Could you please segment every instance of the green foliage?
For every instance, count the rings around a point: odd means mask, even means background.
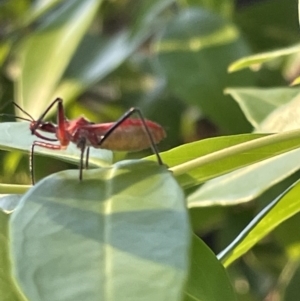
[[[0,3],[0,60],[1,66],[0,85],[1,131],[0,140],[0,299],[4,301],[83,300],[174,300],[182,301],[266,300],[275,295],[281,300],[298,300],[298,292],[300,252],[299,219],[299,116],[299,87],[287,87],[299,82],[299,54],[296,0],[293,5],[287,5],[285,0],[269,1],[238,8],[234,0],[165,0],[119,1],[83,0],[22,1],[14,0]],[[96,123],[115,121],[130,106],[139,106],[148,118],[160,123],[165,128],[168,138],[159,145],[164,166],[159,166],[154,155],[145,152],[137,154],[114,153],[109,150],[91,148],[88,170],[83,170],[83,181],[78,180],[78,170],[56,171],[78,165],[81,153],[73,142],[67,149],[58,151],[37,146],[34,170],[40,182],[30,187],[27,159],[31,144],[39,138],[31,135],[28,122],[8,122],[11,114],[28,118],[19,110],[13,111],[12,98],[36,120],[55,97],[63,97],[67,117],[72,119],[83,113]]]

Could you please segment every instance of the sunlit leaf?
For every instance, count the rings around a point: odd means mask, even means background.
[[[249,56],[243,58],[236,61],[229,66],[228,70],[229,72],[233,72],[246,68],[251,68],[258,69],[260,68],[262,64],[277,58],[289,55],[296,53],[300,51],[300,45],[297,45],[289,47],[273,51],[266,52]]]
[[[277,108],[288,103],[300,92],[300,88],[274,88],[270,89],[252,88],[228,88],[224,92],[232,96],[239,105],[250,123],[251,123],[256,130],[260,131],[260,123],[273,111]]]
[[[265,132],[280,132],[293,130],[299,128],[300,124],[300,113],[299,109],[300,99],[300,94],[297,94],[293,99],[285,105],[279,107],[272,112],[260,125],[260,131]]]
[[[60,9],[52,12],[51,16],[48,16],[34,33],[28,37],[19,51],[20,61],[20,75],[17,81],[17,94],[18,102],[22,104],[34,116],[39,114],[49,102],[59,81],[74,53],[78,45],[94,17],[102,0],[91,0],[81,1],[77,0],[75,1],[67,1],[62,4]]]

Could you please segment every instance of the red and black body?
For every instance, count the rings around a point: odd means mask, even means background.
[[[83,159],[85,150],[87,147],[86,168],[88,165],[89,147],[109,149],[115,151],[139,151],[151,147],[157,158],[159,164],[163,164],[156,146],[166,135],[164,129],[158,124],[144,118],[141,112],[138,108],[132,108],[123,115],[120,119],[115,122],[107,123],[101,123],[97,124],[89,121],[82,116],[73,120],[68,120],[65,116],[62,98],[57,98],[48,107],[38,120],[34,120],[33,117],[23,110],[19,105],[15,104],[23,113],[30,117],[30,129],[32,134],[44,140],[45,141],[34,141],[31,148],[30,167],[32,181],[34,184],[33,165],[33,159],[34,147],[38,146],[50,149],[66,149],[70,142],[74,143],[81,149],[80,170],[80,180],[82,179]],[[57,125],[50,122],[45,122],[44,119],[46,115],[55,104],[57,104]],[[43,132],[55,134],[55,138],[50,138],[43,135]],[[139,115],[139,119],[130,119],[131,115],[135,113]],[[58,140],[59,144],[51,143]]]

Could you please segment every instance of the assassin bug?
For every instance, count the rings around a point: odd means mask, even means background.
[[[129,110],[115,122],[97,124],[89,121],[82,116],[73,120],[68,120],[65,116],[62,98],[56,98],[47,108],[41,116],[36,120],[16,103],[13,104],[31,119],[16,116],[17,118],[29,121],[30,125],[29,127],[32,134],[45,141],[34,141],[31,147],[30,156],[30,171],[32,183],[34,185],[34,150],[36,146],[57,150],[66,149],[70,142],[74,142],[81,151],[79,179],[82,180],[83,160],[85,149],[86,151],[86,162],[85,167],[88,168],[89,151],[89,147],[102,148],[117,151],[139,151],[151,147],[157,159],[159,165],[163,165],[163,163],[156,146],[166,135],[164,129],[158,124],[144,118],[140,109],[134,107]],[[44,119],[46,115],[55,104],[57,104],[57,125],[50,122],[45,122]],[[53,133],[57,138],[50,138],[45,136],[40,132]],[[135,113],[139,115],[139,119],[133,119],[129,118]],[[51,143],[58,140],[59,144]]]

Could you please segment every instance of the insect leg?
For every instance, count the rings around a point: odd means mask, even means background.
[[[132,107],[122,116],[113,124],[103,136],[98,144],[99,145],[101,145],[113,132],[118,127],[133,114],[136,113],[138,114],[141,121],[145,130],[145,132],[149,139],[151,144],[151,148],[154,154],[156,155],[157,159],[159,165],[163,165],[163,162],[161,158],[158,150],[150,131],[147,125],[144,117],[140,109],[135,107]]]
[[[89,155],[90,149],[88,146],[86,152],[85,168],[86,169],[88,169],[89,165],[89,161],[88,163],[89,159]]]
[[[60,98],[56,98],[46,109],[38,119],[37,119],[35,124],[33,128],[32,129],[32,134],[35,134],[35,132],[38,128],[39,126],[43,121],[46,115],[55,104],[58,103],[58,109],[59,111],[59,107],[63,105],[62,104],[63,100]],[[19,107],[23,112],[25,111],[23,109]],[[64,114],[64,109],[62,113]]]
[[[48,132],[55,133],[58,141],[59,141],[62,147],[67,147],[70,141],[67,137],[67,133],[65,127],[65,122],[66,118],[65,116],[63,104],[63,100],[60,98],[56,98],[47,108],[44,112],[35,123],[33,127],[31,129],[31,133],[45,140],[52,141],[54,141],[48,138],[48,139],[41,135],[42,134],[37,134],[37,131],[42,123],[43,123],[44,126],[43,130]],[[43,122],[43,120],[49,111],[57,102],[57,127],[50,123],[47,124]],[[45,126],[48,126],[49,127],[45,128]],[[50,125],[51,125],[50,129],[49,126]]]
[[[86,138],[82,136],[77,144],[81,151],[80,160],[80,164],[79,179],[81,182],[82,178],[83,168],[84,164],[83,163],[84,154],[86,147]],[[89,151],[89,146],[87,149],[87,155],[86,159],[88,159]],[[87,166],[87,162],[86,160],[86,164],[85,166]]]
[[[31,146],[30,155],[29,166],[29,170],[30,172],[32,185],[36,184],[35,183],[34,170],[34,150],[35,146],[38,146],[43,147],[49,149],[54,149],[58,150],[62,148],[61,145],[58,145],[50,143],[38,141],[34,141],[32,145]]]

